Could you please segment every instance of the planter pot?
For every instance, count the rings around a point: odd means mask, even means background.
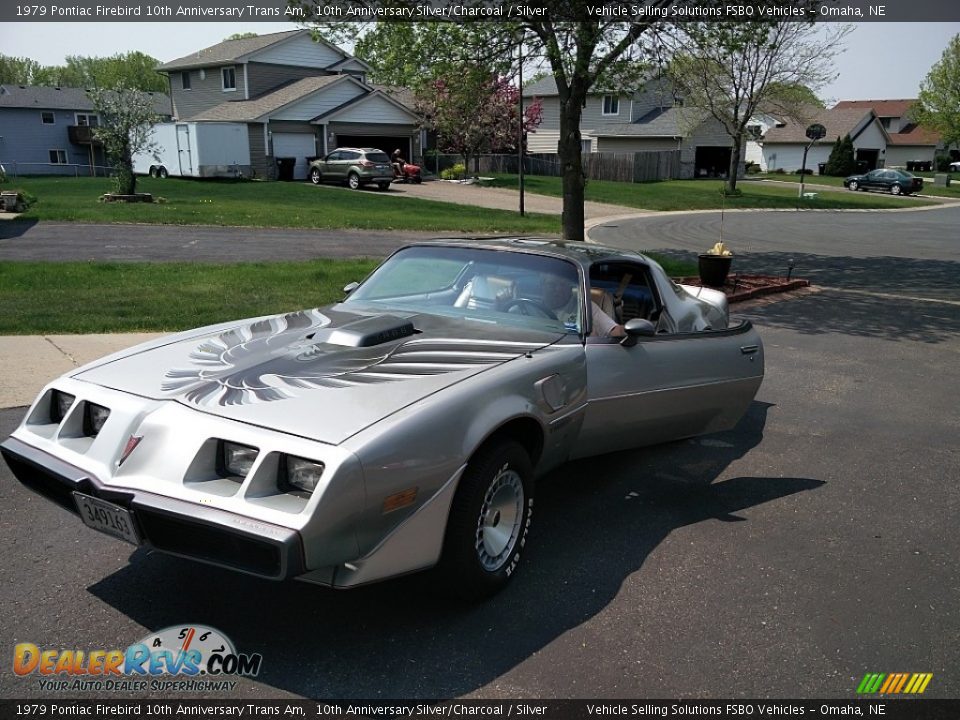
[[[699,260],[699,274],[701,282],[704,286],[715,287],[721,287],[725,284],[732,262],[732,256],[725,256],[709,254],[700,254],[698,258]]]

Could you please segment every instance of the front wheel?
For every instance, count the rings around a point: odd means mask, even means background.
[[[520,444],[510,439],[491,444],[480,450],[468,464],[453,500],[448,520],[440,568],[457,594],[469,599],[479,599],[492,596],[507,584],[517,569],[530,526],[534,492],[533,469],[529,456]]]
[[[891,188],[891,193],[894,195],[899,195],[902,193],[902,189],[900,185],[899,185],[894,184]]]
[[[379,190],[384,191],[388,190],[390,187],[391,182],[379,182],[378,181],[377,186]]]
[[[157,170],[157,176],[161,179],[166,179],[168,176],[168,172],[166,168],[162,166]]]
[[[348,176],[347,183],[350,189],[357,190],[360,186],[360,180],[359,176],[355,173],[350,173]]]
[[[315,185],[319,185],[322,181],[322,177],[321,173],[318,168],[312,168],[310,172],[309,178],[311,183]]]
[[[421,184],[422,182],[422,176],[418,174],[414,176],[413,177],[413,183],[416,184]]]
[[[156,178],[158,173],[158,170],[156,166],[151,166],[148,173],[151,178]]]
[[[851,181],[848,186],[851,191],[856,191],[859,189],[859,185],[857,181]]]

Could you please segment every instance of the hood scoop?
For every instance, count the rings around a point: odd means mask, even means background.
[[[329,335],[323,342],[346,347],[370,347],[394,341],[411,336],[418,332],[415,328],[411,320],[393,315],[380,315],[361,319],[330,330]]]

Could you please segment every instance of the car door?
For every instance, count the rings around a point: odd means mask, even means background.
[[[332,180],[337,178],[336,171],[337,162],[341,156],[341,152],[338,150],[334,150],[326,155],[321,161],[319,167],[323,177],[326,180]]]
[[[582,457],[728,429],[737,423],[752,401],[762,381],[764,363],[762,343],[749,321],[728,329],[681,333],[660,332],[651,337],[642,337],[632,346],[624,345],[615,338],[588,338],[585,346],[588,402],[583,424],[571,457]],[[671,325],[655,283],[651,284],[653,305],[637,311],[663,328]],[[624,322],[628,321],[630,301],[623,297]],[[644,278],[645,267],[636,267],[636,277]]]
[[[861,184],[865,188],[876,189],[884,187],[882,177],[882,171],[874,170],[866,173]]]

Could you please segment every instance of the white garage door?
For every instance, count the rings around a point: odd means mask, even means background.
[[[292,157],[296,158],[296,164],[294,170],[294,179],[303,180],[307,178],[307,170],[308,164],[306,158],[317,155],[315,139],[313,134],[293,133],[273,133],[273,152],[274,158]]]

